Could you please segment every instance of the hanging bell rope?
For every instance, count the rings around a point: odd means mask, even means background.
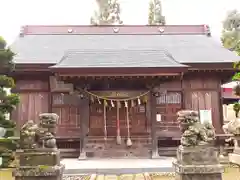
[[[108,103],[104,102],[103,109],[104,125],[104,139],[106,142],[107,138],[107,124],[106,111],[106,104]]]
[[[120,118],[119,111],[120,107],[119,106],[120,102],[117,102],[117,119],[116,123],[117,121],[116,127],[117,125],[117,131],[116,142],[119,146],[121,143],[120,128]]]
[[[130,136],[130,130],[129,115],[129,109],[127,103],[128,102],[125,102],[126,112],[127,127],[127,140],[126,144],[128,147],[132,146],[132,142]]]

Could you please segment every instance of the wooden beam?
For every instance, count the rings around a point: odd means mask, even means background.
[[[136,77],[138,78],[143,76],[144,77],[164,76],[179,76],[182,74],[180,73],[162,73],[146,74],[129,74],[125,73],[127,74],[112,74],[114,75],[106,74],[93,74],[95,75],[89,74],[80,75],[78,74],[59,74],[59,76],[64,77],[64,76],[71,77]]]

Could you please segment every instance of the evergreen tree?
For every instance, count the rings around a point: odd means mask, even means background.
[[[16,148],[16,144],[12,138],[14,134],[15,122],[14,122],[7,117],[7,115],[9,115],[19,102],[19,96],[16,94],[7,94],[6,89],[7,88],[13,88],[14,86],[14,80],[10,77],[7,76],[14,66],[13,67],[13,62],[12,60],[14,56],[14,53],[8,48],[5,46],[7,45],[3,38],[0,38],[0,154],[1,162],[0,167],[3,168],[9,167],[11,163],[14,159],[14,155],[13,152],[14,152]]]
[[[119,0],[96,0],[97,6],[98,6],[98,10],[93,13],[95,14],[91,17],[90,22],[93,25],[105,25],[118,24],[122,24],[122,22],[120,16],[121,10],[120,5],[118,1]]]
[[[165,23],[165,18],[162,14],[162,8],[161,1],[159,0],[151,0],[149,4],[149,9],[148,20],[148,24],[151,25],[165,25],[166,21]]]
[[[224,46],[230,50],[235,51],[240,55],[240,14],[237,10],[233,10],[228,13],[224,21],[223,22],[222,38],[221,39]]]

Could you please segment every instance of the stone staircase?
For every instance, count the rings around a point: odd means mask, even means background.
[[[122,137],[122,142],[119,146],[116,142],[116,138],[114,137],[108,137],[105,141],[104,137],[96,137],[92,136],[88,137],[86,145],[84,149],[85,149],[88,158],[130,158],[128,157],[134,158],[148,158],[150,157],[151,149],[151,139],[149,136],[135,137],[131,137],[132,142],[132,146],[131,147],[127,147],[126,142],[126,138]]]

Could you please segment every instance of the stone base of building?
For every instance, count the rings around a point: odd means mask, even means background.
[[[176,174],[176,180],[222,180],[223,167],[219,162],[218,156],[216,150],[215,152],[214,147],[205,146],[189,147],[184,147],[180,146],[177,151],[177,159],[173,164]]]

